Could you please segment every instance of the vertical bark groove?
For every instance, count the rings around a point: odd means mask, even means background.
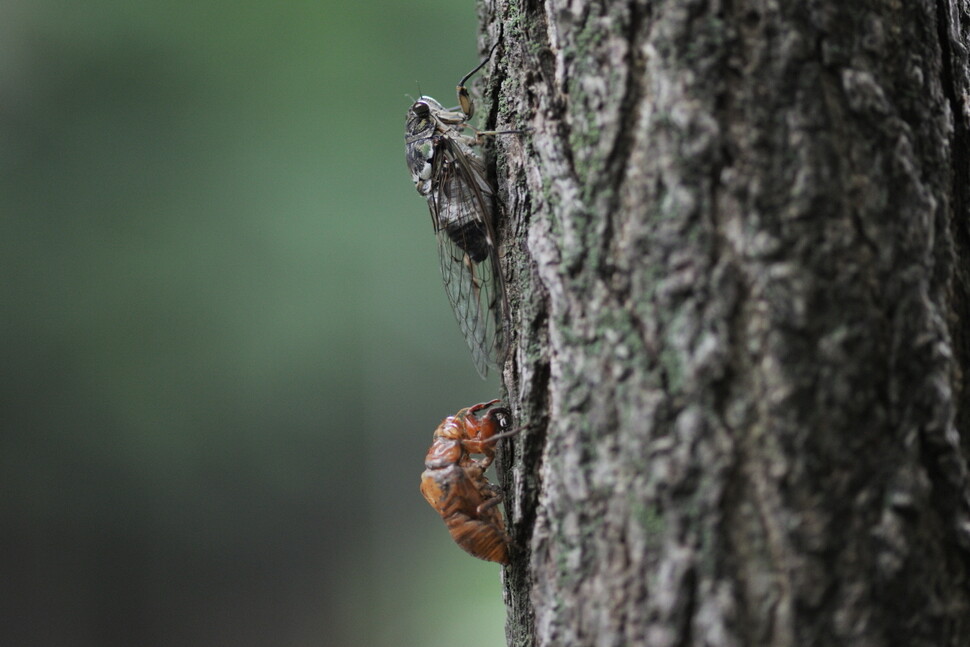
[[[970,253],[970,131],[970,71],[966,66],[970,44],[970,4],[965,0],[937,0],[937,22],[942,64],[942,85],[953,120],[953,133],[951,138],[953,207],[949,227],[954,243],[954,256],[958,259],[966,259]],[[961,324],[970,321],[970,263],[957,263],[950,287],[952,310],[948,322],[954,341],[953,346],[958,359],[955,379],[957,398],[956,420],[958,429],[970,429],[970,376],[959,368],[970,366],[970,327]],[[963,434],[962,443],[963,456],[970,454],[970,434]]]

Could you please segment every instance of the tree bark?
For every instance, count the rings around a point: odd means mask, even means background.
[[[531,129],[522,137],[498,137],[493,149],[504,216],[500,225],[513,338],[503,375],[510,405],[523,433],[506,444],[502,479],[515,546],[505,576],[508,644],[561,646],[970,645],[970,270],[970,1],[897,0],[781,2],[769,0],[679,0],[601,3],[495,0],[482,13],[487,46],[501,39],[479,106],[490,107],[489,127]]]

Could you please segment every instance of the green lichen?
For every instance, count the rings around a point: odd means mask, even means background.
[[[666,380],[668,392],[674,393],[682,389],[684,382],[684,370],[678,353],[667,344],[661,350],[659,354],[659,362],[666,376]]]
[[[655,505],[649,505],[637,500],[630,501],[632,516],[644,532],[647,543],[647,549],[650,551],[658,550],[663,544],[663,538],[667,530],[666,520]]]

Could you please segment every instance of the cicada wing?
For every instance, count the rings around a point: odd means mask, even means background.
[[[492,224],[494,197],[481,161],[457,141],[441,137],[436,144],[435,161],[435,186],[428,197],[439,245],[439,256],[444,286],[462,333],[471,350],[475,366],[481,376],[486,377],[489,366],[500,363],[504,350],[505,294],[497,256],[496,239]]]
[[[496,365],[501,345],[501,328],[495,318],[500,306],[496,289],[496,274],[492,267],[491,255],[480,262],[474,262],[469,254],[451,242],[444,233],[439,238],[440,259],[444,286],[462,333],[470,349],[476,369],[482,377],[486,377],[489,365]]]

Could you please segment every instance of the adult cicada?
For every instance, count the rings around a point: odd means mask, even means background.
[[[448,110],[432,97],[422,96],[408,109],[405,131],[406,160],[417,191],[427,199],[434,229],[437,236],[441,270],[446,292],[463,334],[471,350],[476,369],[485,378],[489,366],[500,363],[505,349],[506,297],[497,255],[495,228],[496,197],[482,157],[472,149],[481,143],[481,136],[501,133],[473,130],[468,124],[475,110],[464,83],[486,64],[494,48],[487,58],[460,81],[457,87],[459,105]],[[465,135],[465,129],[471,129],[475,136]]]

